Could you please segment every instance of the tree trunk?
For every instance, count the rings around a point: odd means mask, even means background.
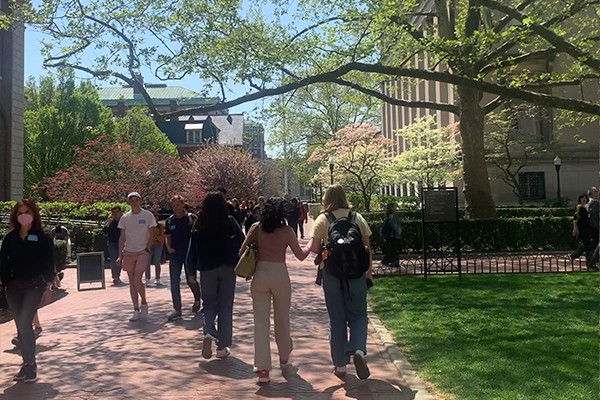
[[[462,139],[463,175],[468,214],[472,218],[480,219],[497,217],[495,205],[492,197],[485,157],[485,153],[483,137],[484,131],[484,110],[480,107],[481,92],[470,88],[458,87],[458,91],[460,114],[460,131]]]

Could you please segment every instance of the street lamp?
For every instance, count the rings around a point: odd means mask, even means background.
[[[559,201],[561,198],[560,179],[560,178],[561,159],[557,156],[554,157],[553,161],[557,175],[557,197]]]
[[[329,157],[329,162],[330,178],[330,182],[332,186],[333,184],[333,175],[334,165],[334,161],[333,157]]]

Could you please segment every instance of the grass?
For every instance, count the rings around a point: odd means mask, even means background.
[[[549,400],[553,399],[586,400],[599,398],[600,371],[599,302],[600,275],[589,273],[565,274],[464,275],[462,281],[456,276],[430,276],[426,282],[422,276],[408,276],[377,279],[370,293],[370,304],[394,338],[421,378],[433,384],[438,392],[448,399],[465,400]]]

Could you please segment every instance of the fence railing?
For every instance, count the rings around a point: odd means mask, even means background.
[[[523,273],[588,272],[584,256],[572,262],[564,252],[548,252],[540,253],[516,252],[514,253],[461,253],[461,269],[463,274]],[[382,265],[379,261],[373,260],[373,275],[378,276],[388,276],[414,274],[419,275],[424,273],[423,259],[422,255],[402,255],[397,267]],[[430,266],[428,273],[432,275],[445,274],[458,274],[458,271],[449,268],[443,269],[434,269]]]

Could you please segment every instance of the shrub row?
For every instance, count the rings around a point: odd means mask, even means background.
[[[77,253],[93,251],[104,251],[105,247],[105,239],[101,227],[98,225],[86,225],[75,223],[70,221],[66,221],[62,223],[69,231],[72,244],[72,256],[74,257]],[[8,223],[0,223],[0,238],[4,236],[8,229]],[[54,241],[57,242],[63,242],[64,244],[65,260],[66,258],[66,244],[62,241]],[[46,226],[47,230],[50,231],[52,227],[50,226]]]
[[[535,217],[531,218],[502,218],[490,220],[461,220],[459,225],[461,248],[465,252],[498,252],[513,251],[568,250],[573,248],[574,242],[571,236],[572,226],[572,219],[568,217]],[[402,222],[402,251],[406,253],[421,252],[423,247],[422,240],[422,229],[420,220],[410,220]],[[371,221],[370,226],[373,232],[371,239],[373,249],[377,254],[382,252],[382,241],[380,230],[383,224],[381,221]],[[451,237],[443,225],[429,224],[428,234],[430,238],[446,237],[449,244]]]
[[[125,203],[113,203],[99,202],[88,205],[84,205],[79,203],[69,202],[40,202],[38,205],[40,209],[40,214],[44,217],[48,217],[66,219],[76,219],[94,221],[102,221],[106,219],[110,213],[110,208],[116,205],[121,206],[123,210],[128,210],[129,206]],[[9,214],[15,203],[14,201],[9,201],[5,202],[0,202],[0,214]]]
[[[569,207],[565,208],[497,208],[497,213],[499,218],[522,218],[545,217],[572,217],[576,209]],[[414,210],[400,209],[397,212],[402,220],[421,220],[421,210]],[[383,221],[385,213],[382,211],[377,211],[375,212],[363,212],[360,214],[370,221]],[[465,210],[461,207],[459,210],[459,214],[461,218],[465,218]]]

